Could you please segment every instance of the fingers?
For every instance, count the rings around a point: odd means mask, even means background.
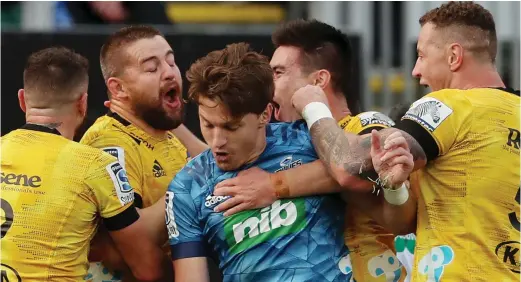
[[[371,133],[371,154],[374,155],[378,154],[381,150],[380,137],[377,130],[372,130]]]
[[[409,147],[407,142],[405,138],[401,133],[402,132],[395,132],[393,133],[387,137],[384,143],[384,148],[385,150],[389,150],[395,147],[402,147],[407,150],[409,150]]]
[[[398,156],[392,159],[388,162],[389,166],[402,165],[409,167],[413,166],[414,162],[413,164],[412,157],[409,155],[410,156],[404,155],[400,156]]]
[[[227,211],[223,214],[225,217],[230,216],[237,213],[248,209],[248,208],[247,204],[243,203],[239,205],[238,205]]]
[[[110,101],[106,101],[105,100],[104,105],[106,108],[110,108],[110,107],[111,102]]]
[[[237,189],[234,187],[236,186],[226,186],[218,187],[216,186],[213,193],[216,196],[233,196],[237,195]]]
[[[393,158],[397,156],[404,155],[408,156],[411,153],[408,151],[401,147],[399,147],[392,150],[387,151],[380,159],[382,163],[384,163]]]
[[[231,187],[236,186],[236,182],[235,178],[231,178],[220,182],[214,187],[215,192],[217,192],[217,190],[220,190],[226,187]],[[217,195],[216,193],[215,195]]]
[[[233,197],[228,199],[222,203],[216,206],[214,209],[215,212],[219,212],[227,210],[236,206],[237,205],[242,203],[242,201],[240,198],[236,197]]]

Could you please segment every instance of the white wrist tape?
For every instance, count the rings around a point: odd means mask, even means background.
[[[302,114],[303,118],[305,119],[309,129],[311,129],[312,125],[317,121],[323,118],[333,118],[331,111],[329,109],[326,104],[319,102],[312,102],[304,107]]]
[[[389,203],[393,205],[401,205],[408,201],[409,195],[408,189],[405,183],[403,183],[401,187],[397,189],[390,189],[384,188],[383,191],[385,200]]]

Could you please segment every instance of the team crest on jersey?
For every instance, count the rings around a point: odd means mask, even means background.
[[[170,239],[173,238],[177,238],[180,234],[177,225],[175,221],[175,218],[173,206],[174,196],[174,192],[170,191],[168,191],[167,190],[165,199],[166,205],[165,220],[169,237]]]
[[[418,271],[428,277],[427,281],[440,282],[445,268],[446,267],[451,264],[454,259],[455,255],[453,250],[450,246],[445,245],[432,248],[430,252],[425,255],[420,261],[418,267]]]
[[[390,118],[383,114],[379,112],[373,111],[369,111],[371,112],[365,112],[359,115],[360,120],[362,127],[375,124],[382,124],[388,127],[392,127],[396,124]]]
[[[113,156],[117,158],[118,162],[124,167],[125,167],[125,161],[124,152],[123,148],[119,147],[106,147],[101,149],[103,150],[103,151],[108,153]]]
[[[413,103],[410,109],[406,113],[403,119],[409,119],[416,122],[421,125],[426,129],[432,132],[449,116],[452,114],[453,110],[445,104],[437,99],[432,97],[425,97]]]
[[[155,178],[159,178],[163,176],[166,176],[166,173],[162,167],[156,159],[154,162],[152,171]]]
[[[125,170],[119,162],[114,162],[106,166],[106,170],[107,170],[113,182],[116,193],[118,198],[123,206],[130,203],[134,201],[134,192],[131,186],[130,186],[128,178]]]
[[[302,160],[300,159],[293,161],[293,157],[292,156],[288,156],[281,160],[279,164],[280,164],[281,168],[276,170],[275,172],[277,172],[289,169],[302,165]]]

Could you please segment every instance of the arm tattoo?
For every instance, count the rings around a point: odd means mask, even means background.
[[[331,174],[333,167],[339,168],[351,175],[355,175],[363,179],[370,179],[374,182],[378,177],[374,170],[370,154],[371,146],[371,136],[361,137],[352,133],[344,132],[333,119],[321,119],[314,124],[310,131],[311,138],[318,155]],[[406,133],[402,132],[408,144],[415,161],[420,160],[426,160],[425,154],[421,146],[413,137]],[[389,128],[379,131],[382,145],[388,136],[399,129]]]

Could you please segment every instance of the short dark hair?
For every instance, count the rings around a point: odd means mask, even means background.
[[[119,75],[124,68],[124,64],[126,59],[125,54],[125,48],[129,45],[141,39],[145,39],[152,38],[156,36],[163,36],[160,31],[151,26],[141,25],[134,26],[125,27],[116,32],[109,37],[102,47],[100,53],[100,63],[103,76],[106,82],[108,78]]]
[[[190,84],[188,92],[188,99],[199,104],[200,97],[204,97],[223,104],[226,107],[233,118],[239,118],[249,113],[260,114],[264,111],[273,98],[274,90],[273,74],[267,57],[253,51],[246,42],[227,45],[224,49],[212,52],[192,64],[186,75],[187,79]]]
[[[330,25],[316,20],[305,20],[299,19],[284,23],[278,27],[272,35],[272,41],[276,48],[283,46],[290,46],[299,48],[304,53],[300,57],[300,63],[304,70],[310,72],[320,69],[327,69],[331,74],[332,85],[335,91],[339,91],[347,96],[349,105],[355,108],[359,102],[359,93],[349,93],[353,83],[352,76],[354,69],[354,65],[353,50],[347,35]]]
[[[89,68],[89,64],[86,58],[70,49],[59,46],[44,49],[31,54],[26,63],[23,76],[24,89],[29,102],[32,107],[53,108],[72,102],[79,97],[82,93],[87,91],[89,78],[88,74]]]
[[[420,18],[419,22],[421,26],[431,22],[437,28],[441,29],[450,28],[449,36],[457,35],[469,42],[474,46],[469,49],[477,54],[486,54],[489,59],[494,63],[497,52],[497,38],[494,19],[491,13],[481,5],[473,2],[455,2],[451,1],[427,12],[427,13]]]

